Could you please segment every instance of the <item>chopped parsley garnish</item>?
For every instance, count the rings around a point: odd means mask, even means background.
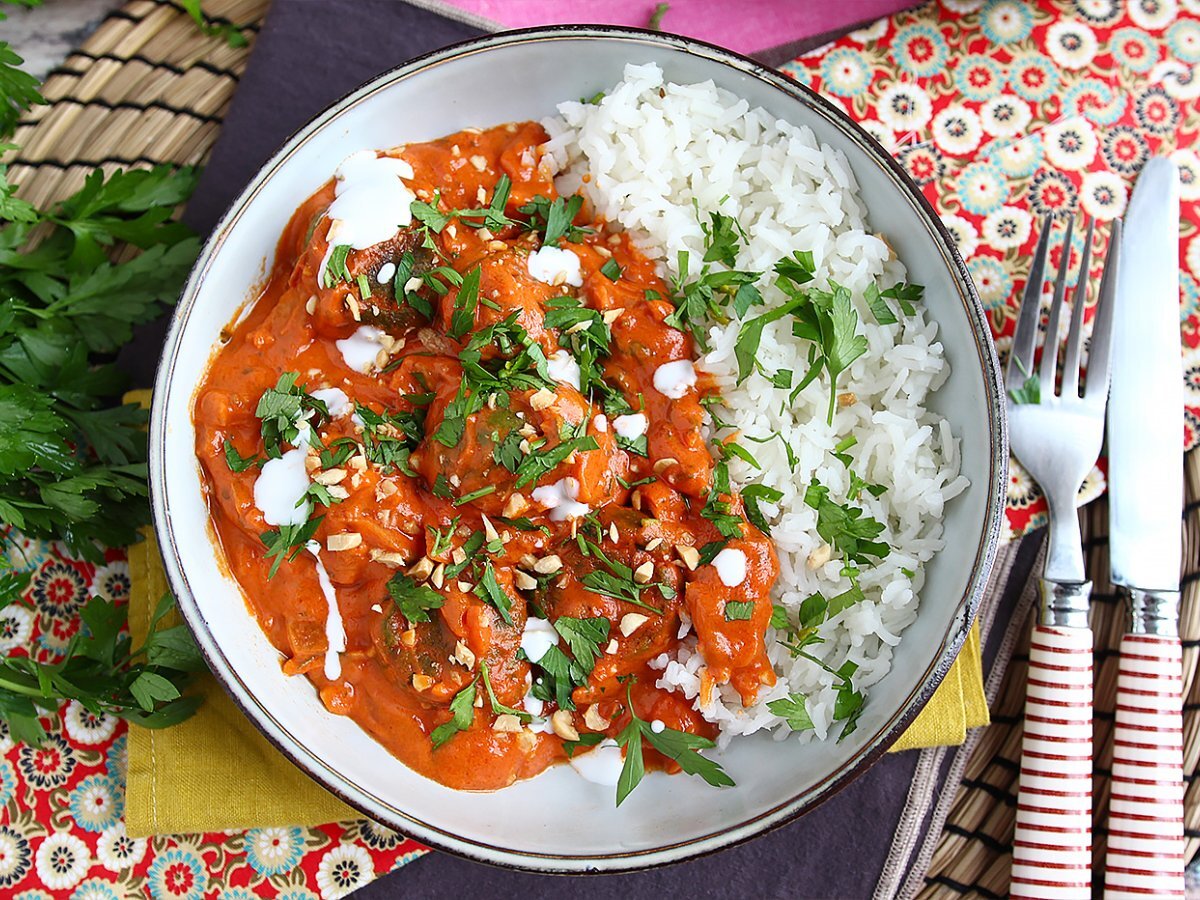
[[[726,621],[749,621],[752,617],[754,607],[754,603],[750,601],[728,601],[725,606],[724,617]]]
[[[615,282],[619,280],[622,274],[622,269],[615,259],[610,257],[600,268],[600,272],[611,281]]]
[[[539,195],[518,209],[520,213],[529,217],[529,230],[541,233],[543,246],[557,246],[564,237],[571,243],[580,243],[585,235],[592,233],[593,229],[584,227],[575,226],[573,222],[583,205],[583,198],[579,195],[574,195],[565,200],[561,196],[552,201]]]
[[[494,462],[511,472],[516,472],[524,456],[520,448],[522,436],[517,429],[511,429],[501,439],[498,434],[492,434],[492,457]]]
[[[575,706],[571,696],[573,688],[585,684],[588,676],[577,663],[565,654],[558,645],[550,647],[535,665],[543,671],[541,677],[534,679],[531,692],[536,698],[547,702],[554,701],[561,709],[574,710]]]
[[[261,420],[261,433],[267,455],[272,458],[282,457],[282,443],[295,445],[300,433],[299,422],[309,418],[310,435],[309,440],[314,446],[320,446],[316,434],[316,428],[320,421],[329,419],[329,412],[325,403],[308,394],[304,386],[298,385],[299,372],[284,372],[280,377],[275,387],[265,390],[257,405],[255,414]]]
[[[553,622],[554,627],[567,643],[577,664],[585,674],[590,674],[594,668],[595,662],[601,653],[601,645],[606,643],[609,637],[610,623],[608,619],[600,617],[586,618],[577,618],[566,616],[561,616]]]
[[[366,406],[356,403],[355,411],[363,423],[362,439],[364,454],[368,460],[377,465],[385,473],[392,467],[411,477],[415,475],[409,464],[409,456],[424,437],[424,411],[419,409],[408,411],[378,413]]]
[[[791,693],[787,697],[768,702],[767,707],[774,714],[784,719],[791,730],[796,732],[814,729],[814,725],[808,713],[806,705],[806,698],[800,693]]]
[[[829,489],[814,479],[806,490],[804,498],[806,504],[817,511],[817,532],[823,540],[841,552],[848,563],[865,564],[870,562],[869,556],[881,559],[889,554],[890,548],[888,544],[875,540],[884,530],[884,524],[865,514],[862,509],[836,503],[829,497]]]
[[[741,488],[741,495],[747,519],[766,535],[770,536],[770,527],[759,505],[760,500],[775,504],[783,498],[783,491],[761,484],[748,484]]]
[[[663,19],[670,8],[670,4],[666,2],[659,2],[656,5],[649,18],[647,26],[648,30],[661,31]]]
[[[584,435],[564,440],[549,450],[532,452],[524,457],[517,469],[513,489],[518,490],[537,481],[557,467],[575,452],[586,452],[598,449],[598,444],[592,436]]]
[[[736,538],[742,536],[742,518],[732,512],[732,503],[724,497],[731,497],[731,490],[727,463],[721,459],[714,467],[713,485],[701,515],[710,521],[725,538]]]
[[[479,288],[481,273],[480,267],[476,266],[464,276],[455,299],[449,332],[449,336],[457,340],[466,334],[472,328],[479,299]]]
[[[495,485],[489,485],[463,495],[453,501],[453,505],[457,507],[489,495],[495,492],[497,488]]]
[[[440,609],[444,604],[444,599],[437,591],[425,584],[417,584],[411,577],[397,572],[387,583],[387,590],[401,613],[409,623],[430,622],[430,611]]]
[[[267,558],[273,560],[267,578],[273,578],[284,559],[292,561],[305,549],[305,545],[310,541],[323,520],[323,517],[318,517],[302,523],[281,525],[277,530],[261,533],[260,538],[267,550]]]
[[[444,212],[439,209],[440,193],[435,195],[432,203],[415,200],[410,205],[412,216],[432,231],[440,234],[451,220],[457,218],[465,224],[477,228],[485,227],[494,232],[516,223],[504,213],[511,187],[511,179],[506,175],[501,175],[497,182],[489,207],[470,209],[450,209]]]
[[[910,317],[916,314],[915,303],[920,302],[923,297],[924,286],[906,283],[898,283],[881,292],[876,285],[870,284],[864,292],[864,297],[876,321],[881,325],[895,324],[898,320],[886,300],[894,300],[903,314]]]
[[[490,679],[488,666],[486,661],[480,660],[480,675],[489,699],[492,710],[495,715],[501,715],[506,714],[515,716],[522,722],[528,722],[534,717],[526,711],[507,706],[499,702],[494,692]]]
[[[485,561],[482,568],[482,575],[473,590],[476,595],[497,609],[504,621],[509,625],[513,624],[511,616],[511,599],[499,584],[496,578],[494,567],[490,561]]]
[[[678,273],[673,279],[675,311],[664,320],[669,326],[690,332],[701,348],[707,350],[706,325],[709,320],[723,323],[729,320],[725,307],[732,302],[733,311],[741,318],[753,306],[762,304],[762,297],[755,285],[762,273],[732,270],[713,271],[709,263],[705,261],[696,280],[689,281],[689,253],[681,250],[677,257]],[[706,234],[706,259],[712,251],[711,234]]]
[[[228,468],[235,473],[239,473],[244,471],[252,466],[261,466],[263,461],[258,455],[254,455],[247,457],[243,457],[232,443],[227,438],[224,442],[224,453]]]
[[[370,288],[368,279],[366,275],[360,273],[356,279],[359,290],[360,298],[364,301],[371,299],[372,295]]]
[[[334,247],[330,254],[322,275],[322,283],[325,288],[332,288],[341,282],[350,282],[352,278],[347,266],[347,258],[349,253],[353,248],[349,245],[341,244]]]
[[[456,695],[450,703],[451,719],[445,723],[435,728],[431,735],[432,744],[435,749],[442,745],[456,734],[471,727],[474,720],[474,703],[477,690],[477,683],[478,679],[474,679]]]
[[[630,684],[626,684],[627,704],[630,721],[615,739],[625,751],[625,760],[617,783],[616,803],[617,807],[641,781],[644,775],[643,742],[647,743],[662,755],[676,762],[687,775],[699,775],[712,786],[734,786],[734,782],[718,763],[701,755],[700,750],[713,748],[715,744],[712,740],[699,735],[668,728],[656,732],[650,723],[638,717],[633,707]]]
[[[580,544],[586,555],[597,557],[607,570],[595,569],[584,574],[581,580],[583,586],[594,593],[620,600],[661,615],[662,610],[645,602],[641,598],[642,590],[656,586],[667,600],[675,596],[674,590],[664,583],[654,584],[640,584],[634,578],[634,572],[632,568],[618,561],[610,559],[596,544],[586,540],[580,536]]]

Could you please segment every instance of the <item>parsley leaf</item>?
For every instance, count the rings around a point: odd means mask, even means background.
[[[814,725],[807,711],[806,699],[802,694],[792,693],[787,697],[768,702],[767,707],[774,714],[784,719],[791,730],[796,732],[814,729]]]
[[[308,420],[309,442],[319,446],[315,430],[320,421],[329,419],[329,412],[325,403],[308,394],[304,386],[295,384],[300,376],[298,372],[286,372],[281,374],[276,386],[263,392],[257,405],[255,413],[260,420],[262,437],[267,455],[272,458],[282,457],[282,444],[286,442],[295,446],[299,438],[301,421]]]
[[[223,443],[225,458],[228,466],[231,471],[235,473],[240,473],[251,467],[256,465],[261,466],[263,461],[256,455],[244,457],[239,453],[234,445],[227,439]]]
[[[483,563],[482,575],[473,590],[477,596],[497,609],[503,619],[507,624],[512,625],[511,610],[512,602],[510,598],[497,581],[494,568],[490,560]]]
[[[410,577],[398,572],[387,582],[387,590],[401,613],[410,623],[430,622],[430,611],[440,609],[444,604],[444,599],[437,591],[425,584],[418,584]]]
[[[870,563],[869,557],[883,558],[889,554],[890,548],[886,543],[874,540],[884,531],[884,524],[864,514],[863,509],[835,503],[829,496],[829,489],[821,484],[814,478],[805,492],[804,503],[817,511],[817,530],[822,539],[843,553],[847,562],[858,564]]]
[[[566,641],[579,667],[586,673],[590,674],[601,651],[600,646],[609,640],[610,620],[601,617],[587,618],[577,618],[566,616],[561,616],[553,622],[555,629]]]
[[[783,498],[783,491],[761,484],[747,484],[740,489],[747,519],[766,535],[770,536],[770,527],[759,505],[760,500],[775,504]]]
[[[347,261],[348,255],[353,248],[349,245],[335,245],[329,256],[322,274],[322,285],[326,288],[333,288],[340,282],[350,282],[352,277],[347,267]]]
[[[622,269],[615,259],[610,257],[600,268],[600,272],[611,281],[615,282],[619,280],[622,274]]]
[[[439,748],[456,734],[471,727],[474,720],[474,704],[477,688],[477,679],[473,680],[457,694],[450,703],[451,719],[434,729],[431,735],[431,739],[434,749]]]
[[[754,606],[753,601],[727,601],[724,612],[724,617],[726,621],[749,621],[752,617]]]
[[[324,517],[318,517],[302,523],[282,525],[277,530],[261,533],[260,538],[267,550],[267,558],[273,560],[267,578],[273,578],[284,560],[292,561],[305,549],[306,545],[312,538]]]
[[[480,675],[490,702],[493,713],[497,715],[507,714],[515,716],[522,722],[528,722],[534,717],[526,711],[507,706],[498,701],[491,684],[488,665],[485,660],[480,660]]]
[[[449,336],[457,340],[464,336],[473,326],[479,299],[479,289],[481,273],[480,267],[476,266],[464,276],[455,299],[449,332]]]
[[[557,246],[564,237],[571,243],[580,243],[586,234],[593,233],[591,228],[575,226],[573,222],[583,205],[583,198],[579,195],[574,195],[565,200],[560,196],[552,201],[539,195],[518,209],[520,213],[529,217],[530,230],[542,233],[542,246]]]
[[[718,763],[700,754],[700,750],[714,748],[715,742],[700,735],[668,728],[656,732],[650,723],[638,717],[633,707],[631,685],[626,684],[627,707],[631,720],[617,736],[617,742],[625,751],[625,760],[617,783],[616,806],[620,805],[644,777],[643,742],[649,743],[659,753],[677,763],[686,774],[699,776],[712,786],[734,786],[734,782]]]

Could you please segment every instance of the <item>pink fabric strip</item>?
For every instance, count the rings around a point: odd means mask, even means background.
[[[886,16],[911,4],[902,0],[842,0],[836,3],[813,3],[790,0],[673,0],[661,23],[663,30],[701,39],[743,53],[748,53],[835,30],[856,23]],[[509,29],[549,24],[598,23],[646,27],[657,3],[646,0],[591,0],[587,3],[575,3],[558,0],[442,0],[447,4],[500,23]]]

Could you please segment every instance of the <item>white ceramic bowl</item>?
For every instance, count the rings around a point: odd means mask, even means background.
[[[489,35],[412,61],[361,87],[312,120],[271,159],[225,215],[199,258],[176,312],[154,388],[150,465],[157,533],[179,605],[217,677],[264,734],[315,780],[373,818],[426,843],[479,860],[545,871],[617,871],[676,861],[747,839],[792,818],[835,792],[879,757],[927,701],[956,656],[979,603],[997,543],[1003,508],[1007,451],[999,373],[982,308],[949,236],[915,186],[873,140],[819,96],[752,61],[701,43],[654,33],[586,26]],[[915,282],[925,284],[927,311],[937,321],[953,373],[932,404],[962,438],[962,469],[972,486],[947,507],[945,549],[930,564],[919,617],[905,632],[890,674],[873,688],[856,732],[842,743],[779,743],[763,735],[737,740],[720,759],[738,787],[717,791],[698,779],[651,774],[618,810],[611,790],[584,781],[565,765],[496,793],[458,793],[413,773],[349,720],[326,712],[308,681],[282,675],[277,654],[256,624],[212,539],[194,443],[192,400],[220,334],[269,265],[279,234],[296,206],[328,178],[350,152],[440,137],[461,128],[546,117],[562,99],[588,96],[616,82],[629,61],[658,63],[671,81],[708,80],[799,126],[846,154],[855,172],[874,227],[887,234]]]

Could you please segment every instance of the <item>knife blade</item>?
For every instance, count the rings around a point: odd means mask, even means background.
[[[1179,320],[1179,175],[1173,162],[1159,157],[1143,167],[1125,216],[1121,266],[1116,293],[1107,434],[1111,581],[1115,584],[1148,591],[1177,591],[1179,587],[1183,493],[1182,427],[1183,383]]]

